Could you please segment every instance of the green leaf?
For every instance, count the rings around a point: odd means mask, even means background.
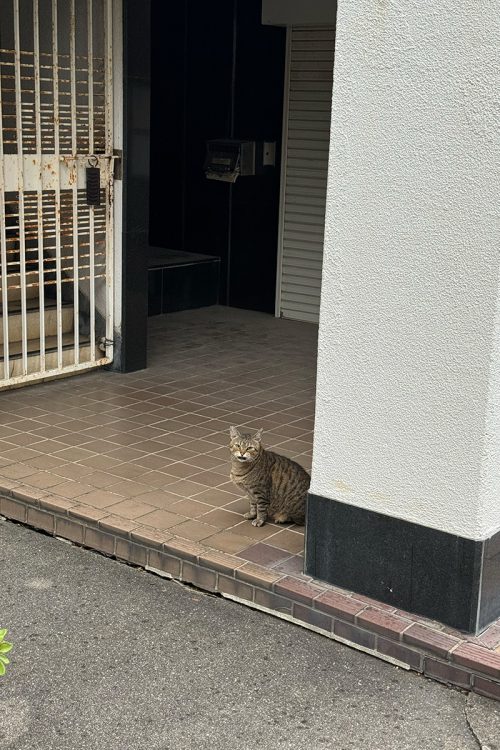
[[[8,631],[7,629],[0,629],[0,642],[4,638]]]
[[[0,654],[4,654],[9,652],[12,648],[14,644],[10,643],[4,641],[0,643]]]
[[[0,676],[4,675],[6,670],[4,664],[0,662]]]
[[[6,665],[10,663],[10,661],[6,656],[0,655],[0,662],[1,662]]]

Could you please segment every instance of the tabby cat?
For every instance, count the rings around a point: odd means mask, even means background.
[[[305,503],[311,477],[300,465],[288,458],[263,448],[261,440],[262,430],[257,431],[254,435],[241,434],[236,427],[230,427],[230,449],[232,461],[230,477],[235,484],[246,491],[250,501],[250,511],[244,514],[244,518],[252,521],[252,525],[259,527],[265,523],[268,517],[276,523],[292,522],[303,525],[305,514]]]

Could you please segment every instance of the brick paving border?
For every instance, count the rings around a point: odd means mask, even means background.
[[[261,567],[251,562],[173,536],[164,531],[135,527],[122,518],[110,516],[103,517],[100,512],[28,487],[24,488],[20,482],[3,482],[0,497],[0,515],[158,574],[192,584],[199,588],[265,611],[407,669],[415,671],[440,682],[500,700],[500,653],[470,640],[454,637],[414,619],[409,613],[388,611],[387,605],[334,589],[317,581],[312,582]]]

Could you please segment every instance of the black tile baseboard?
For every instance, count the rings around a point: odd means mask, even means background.
[[[306,573],[324,581],[435,620],[469,633],[478,633],[500,615],[500,532],[487,541],[474,541],[347,504],[310,494],[308,500],[306,535]]]

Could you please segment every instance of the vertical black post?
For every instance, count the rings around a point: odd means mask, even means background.
[[[236,75],[237,37],[238,25],[238,0],[233,0],[233,18],[232,41],[232,59],[231,80],[229,138],[235,138],[235,117]],[[233,184],[229,183],[228,210],[228,225],[227,248],[226,297],[226,305],[230,305],[230,285],[231,263],[232,237],[233,188]]]
[[[150,153],[150,106],[151,0],[125,0],[123,10],[124,78],[123,82],[124,104],[123,204],[122,307],[121,331],[116,334],[116,354],[114,368],[123,371],[132,371],[145,368],[147,364],[148,278],[147,266],[148,256]]]

